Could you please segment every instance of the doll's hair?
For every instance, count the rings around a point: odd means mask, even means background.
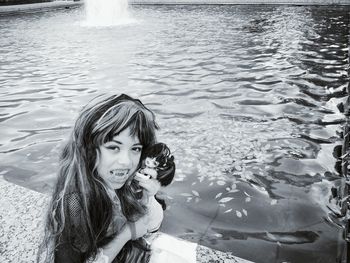
[[[97,167],[99,155],[99,146],[111,140],[116,135],[129,127],[131,136],[135,136],[139,139],[144,151],[156,142],[155,132],[158,127],[156,123],[154,114],[138,100],[123,94],[109,97],[105,99],[98,98],[98,101],[94,100],[84,107],[77,119],[70,137],[61,154],[57,181],[48,211],[43,242],[39,249],[37,261],[42,261],[42,254],[45,262],[54,262],[55,250],[61,241],[69,244],[75,251],[79,251],[81,259],[85,260],[96,255],[98,247],[102,246],[109,241],[106,237],[108,227],[112,220],[113,214],[112,201],[107,193],[106,183],[97,171]],[[135,197],[129,188],[131,184],[125,183],[123,187],[117,191],[123,213],[127,220],[135,221],[146,213],[146,208]],[[74,217],[77,213],[81,214],[79,222],[75,222]],[[80,233],[77,241],[76,232]],[[77,232],[71,230],[76,228]]]
[[[171,152],[167,145],[163,143],[156,143],[143,152],[143,157],[145,158],[149,157],[154,159],[159,163],[156,169],[157,169],[157,180],[160,182],[161,186],[166,186],[170,184],[174,178],[176,166],[175,167],[174,157],[171,153]]]

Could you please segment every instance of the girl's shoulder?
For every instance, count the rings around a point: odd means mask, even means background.
[[[64,194],[64,198],[66,202],[70,203],[74,204],[72,203],[80,202],[82,198],[81,195],[81,193],[77,191],[73,191],[75,192],[68,192]]]
[[[65,194],[64,197],[69,214],[72,217],[77,217],[81,215],[81,212],[83,208],[83,205],[81,193],[80,193],[76,191],[74,192],[70,192]]]

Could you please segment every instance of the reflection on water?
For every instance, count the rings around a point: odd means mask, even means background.
[[[337,106],[344,98],[348,81],[347,76],[349,24],[349,10],[345,7],[237,6],[134,6],[130,11],[137,23],[117,27],[91,28],[83,26],[84,12],[80,9],[0,17],[0,68],[1,176],[10,181],[44,192],[49,192],[54,182],[58,154],[81,107],[98,94],[123,92],[139,97],[156,112],[161,129],[158,139],[169,144],[176,157],[178,169],[175,182],[163,191],[169,205],[162,230],[258,262],[334,262],[342,257],[344,242],[342,237],[344,222],[329,209],[336,210],[333,186],[339,187],[344,183],[335,167],[334,149],[341,143],[340,134],[344,118]]]
[[[219,229],[213,229],[221,234],[223,238],[227,238],[232,237],[239,240],[239,239],[246,240],[249,238],[253,238],[265,240],[271,242],[278,242],[284,244],[297,244],[310,243],[315,242],[319,235],[311,231],[297,231],[293,233],[273,232],[261,232],[263,233],[256,232],[252,233],[233,231],[234,230],[227,231],[223,231]]]

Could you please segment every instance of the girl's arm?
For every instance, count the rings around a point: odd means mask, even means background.
[[[160,188],[159,182],[155,179],[146,179],[146,180],[139,183],[144,189],[146,193],[145,198],[146,196],[145,204],[149,207],[149,212],[137,221],[133,223],[131,222],[126,224],[115,238],[110,241],[107,245],[100,249],[100,252],[94,263],[108,263],[112,262],[124,246],[129,240],[134,240],[143,236],[149,232],[158,229],[163,219],[163,210],[160,204],[156,200],[154,196]]]
[[[144,216],[134,223],[128,222],[120,229],[118,233],[108,244],[101,248],[99,253],[95,260],[90,259],[86,260],[86,253],[81,251],[87,251],[86,242],[80,238],[75,239],[66,235],[68,231],[64,231],[57,243],[57,247],[55,249],[55,263],[81,263],[85,261],[86,263],[99,262],[112,262],[127,242],[132,239],[136,239],[146,234],[148,229],[148,218]],[[88,229],[80,229],[86,225],[81,223],[84,222],[84,217],[82,217],[81,209],[78,194],[70,194],[68,198],[68,204],[70,219],[72,224],[69,227],[69,233],[73,236],[81,237],[81,231],[86,232]]]
[[[116,257],[123,247],[131,238],[131,233],[130,228],[127,223],[121,230],[117,236],[113,239],[106,245],[103,247],[99,249],[99,252],[95,260],[91,261],[89,259],[87,263],[109,263],[113,261],[115,257]]]
[[[158,180],[154,178],[149,178],[140,174],[136,174],[135,178],[139,183],[139,184],[143,189],[143,195],[141,201],[147,206],[148,212],[147,214],[148,218],[148,230],[151,232],[155,231],[159,229],[164,217],[162,205],[156,200],[155,195],[157,193],[161,186]]]
[[[105,246],[100,248],[98,254],[95,259],[90,258],[84,263],[111,263],[121,250],[128,241],[132,239],[136,239],[143,236],[147,233],[147,224],[146,219],[147,218],[143,217],[134,223],[127,223],[115,237]],[[83,262],[83,255],[78,251],[74,250],[70,244],[61,243],[57,248],[55,254],[55,263],[79,263]]]
[[[104,247],[100,248],[99,253],[95,260],[87,262],[91,263],[111,263],[114,259],[119,253],[124,246],[129,240],[133,240],[139,238],[143,236],[147,233],[148,229],[148,219],[144,216],[137,221],[133,223],[131,222],[126,224],[121,230],[117,236],[113,239],[106,245]]]

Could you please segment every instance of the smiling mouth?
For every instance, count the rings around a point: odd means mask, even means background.
[[[116,169],[111,171],[110,170],[110,174],[114,177],[124,177],[128,175],[129,169]]]

